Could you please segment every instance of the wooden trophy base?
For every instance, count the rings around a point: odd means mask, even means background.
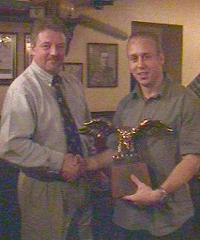
[[[111,169],[111,177],[112,197],[115,198],[120,198],[126,195],[131,195],[135,193],[137,189],[137,187],[132,181],[130,177],[133,173],[137,178],[138,176],[139,180],[150,186],[151,186],[151,182],[149,173],[148,168],[146,164],[142,162],[135,162],[133,163],[114,163]]]

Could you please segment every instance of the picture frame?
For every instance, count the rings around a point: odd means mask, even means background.
[[[87,46],[87,87],[92,88],[118,87],[118,44],[104,43],[88,43]]]
[[[63,64],[63,70],[66,75],[66,78],[72,81],[77,81],[82,83],[83,81],[83,63],[73,62],[67,62]]]
[[[13,80],[16,76],[16,67],[17,69],[16,63],[17,65],[16,56],[17,38],[17,34],[15,33],[4,32],[0,32],[0,53],[1,51],[0,58],[0,84],[7,85],[9,85]]]
[[[31,35],[29,33],[25,33],[24,36],[24,69],[28,67],[31,63],[32,62],[31,49]]]

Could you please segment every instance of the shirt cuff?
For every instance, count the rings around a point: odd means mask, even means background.
[[[48,160],[48,166],[51,172],[52,171],[57,172],[59,173],[62,167],[64,159],[64,153],[59,152],[55,151],[52,151],[50,156]]]

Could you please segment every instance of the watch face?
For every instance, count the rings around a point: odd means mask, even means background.
[[[160,188],[157,189],[160,191],[161,195],[160,201],[162,202],[167,198],[168,194],[166,190],[160,187]]]

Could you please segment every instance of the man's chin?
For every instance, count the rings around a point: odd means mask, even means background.
[[[61,67],[61,65],[57,66],[47,66],[46,71],[52,74],[56,74],[60,71]]]
[[[149,83],[149,79],[145,78],[140,78],[139,80],[138,78],[138,83],[142,85],[148,85]]]

